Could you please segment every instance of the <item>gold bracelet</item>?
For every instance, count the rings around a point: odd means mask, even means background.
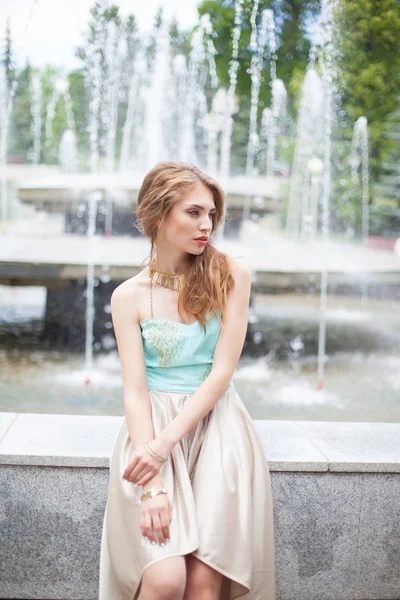
[[[154,458],[156,458],[162,462],[164,462],[168,459],[164,457],[163,457],[154,451],[155,450],[151,447],[150,446],[148,442],[146,442],[145,445],[145,447]]]
[[[161,462],[166,462],[167,458],[163,457],[155,452],[151,447],[150,447],[148,442],[147,441],[144,445],[145,448],[153,458],[155,458]]]
[[[166,494],[168,493],[166,489],[164,488],[158,488],[152,487],[152,488],[143,494],[142,493],[141,500],[143,501],[148,498],[153,497],[160,494]]]

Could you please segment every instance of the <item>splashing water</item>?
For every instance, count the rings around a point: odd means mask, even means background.
[[[237,74],[239,66],[238,53],[242,19],[242,10],[243,0],[236,0],[235,9],[235,17],[232,38],[232,56],[229,68],[229,78],[230,82],[227,94],[225,121],[225,126],[222,134],[221,145],[221,164],[220,173],[223,178],[229,176],[230,164],[231,142],[233,122],[234,106],[234,99],[237,82]]]
[[[68,173],[77,173],[77,147],[76,136],[73,130],[67,128],[63,134],[60,142],[59,157],[59,162],[63,172]]]
[[[369,176],[368,172],[369,166],[368,134],[367,123],[367,118],[361,115],[356,121],[354,128],[350,158],[349,159],[351,165],[353,182],[356,186],[360,184],[360,179],[358,169],[361,161],[362,165],[361,188],[362,190],[362,242],[364,246],[368,246],[369,226]],[[368,282],[362,281],[361,300],[363,308],[366,308],[368,304]]]
[[[297,237],[301,230],[302,220],[307,214],[305,207],[309,185],[309,175],[308,162],[311,158],[322,156],[323,140],[323,121],[324,99],[322,82],[314,67],[308,67],[302,88],[296,138],[295,152],[290,183],[289,202],[286,225],[286,231]]]
[[[368,138],[367,118],[361,115],[357,120],[354,126],[350,160],[353,184],[360,185],[360,178],[358,170],[360,163],[362,164],[362,175],[361,179],[362,197],[362,243],[367,246],[369,231],[369,177],[368,173],[369,163]]]
[[[250,68],[251,80],[251,102],[249,132],[247,151],[246,168],[246,174],[250,176],[258,174],[258,168],[255,164],[255,158],[257,153],[260,149],[260,142],[257,127],[257,121],[259,101],[259,96],[261,80],[261,71],[263,67],[263,62],[265,50],[268,42],[270,50],[269,56],[273,55],[275,61],[275,39],[273,34],[274,28],[273,11],[269,9],[262,10],[260,27],[257,27],[256,19],[257,15],[259,2],[256,0],[254,4],[251,19],[252,30],[249,48],[252,55]],[[243,204],[243,221],[249,217],[251,196],[245,196]],[[276,77],[275,67],[272,71],[273,77]]]
[[[32,156],[32,162],[34,165],[38,165],[40,161],[41,143],[41,131],[42,119],[41,115],[42,95],[42,87],[39,73],[33,73],[31,77],[31,92],[32,102],[31,106],[32,118],[32,130],[34,141]]]
[[[266,172],[267,176],[274,176],[274,171],[277,138],[280,134],[283,127],[286,115],[287,103],[287,93],[283,81],[275,78],[272,82],[272,109],[265,109],[263,112],[262,129],[267,142],[266,165]]]
[[[6,74],[6,70],[3,64],[0,64],[0,169],[1,191],[1,210],[2,221],[6,221],[8,218],[8,196],[7,183],[5,171],[6,167],[10,117],[12,109],[13,98],[16,90],[16,79],[13,85],[9,85]]]

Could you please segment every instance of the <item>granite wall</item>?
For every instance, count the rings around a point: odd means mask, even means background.
[[[254,421],[263,442],[270,469],[274,508],[277,582],[277,600],[400,600],[400,424],[380,423],[332,423],[295,421]],[[0,413],[0,598],[31,599],[94,600],[98,599],[98,573],[101,532],[107,491],[109,455],[122,418],[60,415]]]

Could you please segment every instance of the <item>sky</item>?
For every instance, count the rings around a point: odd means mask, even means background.
[[[50,63],[55,66],[62,66],[69,70],[80,66],[80,61],[74,57],[74,51],[83,41],[82,35],[85,30],[89,17],[89,11],[95,0],[0,0],[0,36],[1,48],[4,43],[4,34],[7,18],[10,17],[12,36],[18,66],[24,65],[28,56],[31,66],[42,66]],[[123,14],[131,13],[135,15],[141,32],[148,31],[152,25],[154,16],[159,6],[163,6],[165,17],[176,16],[181,27],[186,28],[195,24],[197,20],[197,6],[200,0],[114,0],[111,4],[118,4]]]

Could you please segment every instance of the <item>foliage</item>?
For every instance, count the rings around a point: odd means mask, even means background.
[[[16,69],[13,57],[12,43],[11,39],[11,35],[10,20],[8,19],[6,24],[5,41],[5,47],[3,53],[3,57],[1,61],[5,68],[8,88],[11,89],[16,78]]]
[[[263,9],[272,9],[274,14],[276,45],[276,75],[283,81],[288,92],[288,114],[289,122],[295,119],[297,108],[296,103],[307,62],[310,49],[310,42],[307,32],[309,25],[319,12],[319,0],[260,0],[256,23],[259,25]],[[241,30],[239,42],[239,64],[236,93],[239,100],[239,110],[234,116],[231,166],[233,173],[242,171],[246,162],[251,94],[251,78],[250,74],[251,52],[249,48],[251,33],[251,24],[250,19],[254,2],[250,0],[243,0],[243,8]],[[235,11],[235,2],[231,0],[203,0],[198,9],[200,16],[209,13],[215,34],[214,43],[217,53],[215,58],[220,85],[229,88],[229,65],[232,55],[232,33]],[[266,54],[261,75],[259,102],[258,125],[260,126],[263,108],[271,106],[271,96],[270,59]]]
[[[342,105],[346,112],[345,123],[342,134],[347,139],[351,139],[353,123],[362,115],[368,119],[368,130],[370,149],[370,166],[372,179],[377,179],[382,161],[393,148],[393,144],[384,134],[388,117],[396,108],[400,85],[400,16],[399,5],[396,0],[381,0],[377,3],[373,0],[340,0],[336,14],[336,23],[339,30],[340,58],[343,94]]]
[[[32,121],[31,112],[31,99],[30,84],[32,69],[29,63],[19,73],[17,77],[17,86],[11,115],[10,130],[8,146],[8,155],[17,155],[22,157],[25,161],[29,162],[31,153],[33,149],[33,136],[31,128]]]
[[[370,183],[371,213],[371,229],[386,231],[397,224],[400,201],[400,113],[398,106],[400,83],[400,21],[399,6],[396,0],[336,0],[335,25],[340,72],[339,117],[332,134],[331,224],[336,228],[349,228],[359,233],[361,225],[361,190],[352,184],[348,160],[355,121],[362,115],[367,118],[370,149]],[[90,151],[88,106],[91,101],[94,52],[100,56],[100,80],[99,136],[103,141],[100,151],[100,158],[106,154],[107,101],[109,70],[106,57],[111,22],[117,30],[116,41],[123,40],[125,45],[119,85],[116,142],[116,154],[118,158],[126,116],[134,63],[139,52],[143,52],[149,70],[153,68],[157,37],[165,21],[161,8],[155,18],[153,28],[148,37],[140,37],[134,15],[123,16],[118,6],[105,0],[97,0],[91,10],[84,43],[76,52],[82,66],[68,74],[49,66],[40,71],[42,87],[42,162],[53,163],[58,162],[58,150],[62,134],[68,126],[65,101],[62,95],[56,104],[50,137],[46,139],[46,116],[50,100],[60,77],[68,79],[79,154],[84,162],[79,166],[87,170]],[[260,0],[257,21],[259,25],[263,9],[273,9],[275,22],[277,78],[282,79],[288,93],[288,120],[277,147],[285,174],[292,163],[301,90],[310,55],[310,31],[320,9],[320,0]],[[18,72],[14,64],[10,28],[7,22],[5,41],[0,60],[5,67],[8,84],[17,83],[10,128],[9,154],[21,155],[29,162],[33,147],[30,79],[33,68],[28,64]],[[243,16],[239,46],[239,67],[236,93],[239,101],[239,110],[234,116],[231,162],[232,172],[239,173],[245,168],[248,139],[251,87],[250,66],[251,16],[254,0],[243,0]],[[235,0],[203,0],[198,8],[199,16],[209,13],[213,29],[212,39],[217,53],[215,59],[220,86],[228,87],[235,8]],[[172,55],[182,54],[189,60],[193,31],[181,31],[174,19],[169,25]],[[263,109],[271,106],[271,58],[266,51],[262,68],[258,120],[259,129]],[[205,80],[205,91],[210,110],[213,93],[209,74]],[[259,154],[260,162],[265,160],[264,152]]]
[[[277,45],[277,77],[283,80],[287,88],[294,72],[298,68],[303,73],[307,64],[310,47],[310,41],[307,36],[307,29],[309,22],[319,13],[319,0],[260,0],[257,22],[259,24],[262,11],[267,8],[273,10],[276,29],[275,33]],[[214,42],[217,52],[216,61],[218,75],[222,85],[229,87],[229,64],[232,54],[232,30],[234,21],[235,3],[231,0],[227,2],[222,0],[203,0],[198,9],[200,16],[209,13],[215,34]],[[251,52],[249,48],[251,32],[251,25],[250,20],[253,4],[253,0],[243,0],[243,16],[239,46],[240,67],[238,73],[237,92],[243,101],[250,97],[251,81],[249,70],[251,59]],[[270,104],[270,90],[269,61],[266,56],[262,74],[263,78],[260,95],[265,106]]]
[[[400,208],[400,107],[389,118],[386,124],[386,129],[384,133],[385,138],[393,143],[393,148],[386,160],[383,161],[380,177],[376,184],[377,201],[381,204],[385,204]],[[399,105],[400,103],[400,95],[399,97]]]
[[[393,142],[393,149],[389,154],[386,160],[383,160],[379,179],[374,186],[376,200],[371,212],[370,228],[372,233],[379,233],[383,235],[398,237],[400,229],[400,108],[389,117],[384,134],[388,141]]]

